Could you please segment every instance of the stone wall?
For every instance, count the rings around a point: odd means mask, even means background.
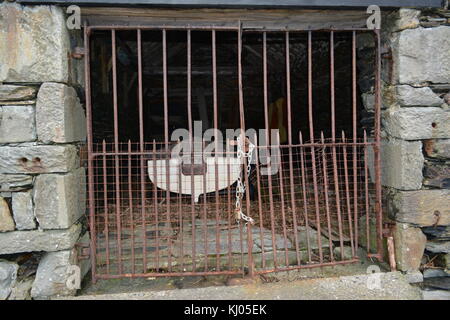
[[[82,265],[81,275],[87,274],[89,260],[79,261],[75,247],[85,229],[83,219],[85,212],[85,169],[80,166],[79,151],[86,138],[85,112],[74,88],[83,84],[79,72],[82,61],[71,59],[71,52],[80,35],[67,31],[65,14],[61,8],[46,6],[21,6],[15,3],[2,2],[0,8],[0,299],[10,299],[43,298],[60,294],[74,294],[75,290],[66,286],[69,265]],[[88,242],[87,233],[83,241]]]
[[[449,11],[439,10],[422,12],[410,9],[402,9],[384,16],[382,43],[384,52],[382,64],[383,109],[382,118],[382,183],[385,188],[385,193],[389,218],[395,222],[394,237],[396,251],[397,265],[401,271],[415,272],[437,254],[445,258],[434,259],[434,265],[448,270],[450,238],[450,87],[450,19]],[[435,264],[446,259],[447,263]]]

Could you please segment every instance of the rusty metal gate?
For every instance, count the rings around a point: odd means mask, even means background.
[[[86,100],[88,135],[88,195],[93,279],[134,277],[233,274],[253,276],[257,274],[357,262],[358,258],[357,248],[364,247],[369,256],[382,259],[382,223],[380,169],[380,30],[353,29],[347,30],[319,30],[328,37],[330,86],[325,90],[330,96],[327,135],[314,128],[313,77],[314,60],[312,42],[318,31],[298,30],[246,30],[238,22],[235,28],[207,26],[142,26],[138,27],[116,26],[85,26],[85,44]],[[262,90],[265,129],[270,129],[268,90],[269,83],[267,38],[273,32],[282,34],[284,45],[286,100],[286,141],[279,144],[279,135],[270,141],[273,145],[259,144],[256,138],[236,141],[251,141],[253,159],[246,158],[247,144],[242,151],[231,148],[221,154],[216,150],[215,157],[228,156],[235,160],[241,154],[243,162],[215,162],[207,173],[207,168],[192,165],[172,173],[171,151],[178,142],[169,141],[169,112],[167,34],[175,30],[186,33],[186,109],[189,134],[192,138],[194,115],[192,109],[192,69],[191,34],[197,31],[208,32],[211,38],[213,127],[219,128],[216,36],[222,32],[232,32],[236,35],[237,59],[236,63],[239,123],[238,130],[245,131],[246,120],[253,115],[246,114],[242,55],[244,34],[252,33],[261,38]],[[163,115],[161,120],[163,131],[160,139],[145,140],[144,93],[142,34],[150,30],[160,33],[162,50]],[[112,134],[96,139],[93,135],[96,126],[92,121],[96,111],[92,100],[91,53],[92,35],[101,30],[111,41],[111,60],[112,104],[109,108],[113,121]],[[121,138],[119,126],[132,118],[120,119],[121,98],[117,82],[117,61],[121,48],[118,43],[117,32],[135,32],[137,63],[137,122],[132,124],[139,133],[135,140]],[[356,35],[363,32],[374,34],[374,87],[375,101],[373,131],[360,130],[357,105],[357,58]],[[347,106],[335,106],[335,85],[334,41],[337,32],[345,33],[351,43],[349,55],[351,68],[346,71],[352,80],[347,84],[352,98]],[[296,33],[304,36],[307,68],[304,74],[291,74],[290,38]],[[300,78],[307,86],[306,103],[294,102],[291,95],[293,76]],[[264,167],[258,154],[270,152],[274,144],[279,151],[268,165],[279,168],[275,173],[261,174]],[[351,133],[337,132],[336,117],[343,107],[349,110]],[[295,131],[293,127],[294,115],[302,110],[307,126],[307,132]],[[182,191],[186,188],[195,193],[194,182],[202,184],[198,198]],[[245,195],[237,195],[236,174],[242,179]],[[203,143],[200,151],[192,156],[203,155]],[[243,215],[235,216],[240,207]],[[191,188],[181,185],[189,181]]]

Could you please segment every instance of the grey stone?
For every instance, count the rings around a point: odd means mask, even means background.
[[[318,239],[318,232],[314,229],[310,227],[307,230],[306,226],[297,226],[297,237],[299,246],[299,250],[307,250],[308,248],[308,237],[309,239],[309,243],[310,249],[314,250],[319,248]],[[322,247],[329,247],[329,241],[327,237],[321,236],[320,238]]]
[[[444,255],[443,258],[446,268],[450,273],[450,253],[448,253]]]
[[[8,298],[11,292],[13,286],[15,285],[17,276],[18,268],[18,264],[4,260],[0,260],[0,300],[4,300]]]
[[[79,158],[76,146],[72,145],[41,145],[37,146],[18,146],[14,147],[8,146],[0,146],[0,173],[34,173],[65,173],[79,167]]]
[[[412,107],[408,108],[391,108],[384,112],[383,119],[384,128],[390,136],[400,138],[406,140],[416,140],[440,138],[450,138],[450,109],[446,109],[435,107]]]
[[[35,229],[36,227],[33,204],[32,195],[32,190],[24,192],[17,192],[13,193],[12,198],[12,208],[15,224],[16,222],[16,229],[21,230],[28,230]]]
[[[444,226],[450,224],[450,208],[448,204],[450,196],[450,190],[439,190],[434,190],[402,191],[397,191],[390,194],[387,197],[388,212],[390,217],[400,222],[408,223],[424,227],[437,225]]]
[[[33,99],[36,97],[36,93],[37,91],[36,87],[17,85],[8,85],[4,84],[6,85],[0,85],[0,104],[5,101],[13,101],[28,100]]]
[[[341,250],[341,248],[340,246],[336,246],[333,250],[333,251],[335,258],[340,259],[341,259],[341,251],[344,251],[343,252],[343,260],[349,260],[353,258],[353,255],[352,248],[348,246],[343,246],[343,250]]]
[[[450,50],[450,29],[447,25],[435,28],[418,28],[405,30],[394,34],[392,49],[393,55],[394,77],[399,84],[414,84],[426,82],[439,83],[450,83],[450,56],[448,53]]]
[[[86,138],[86,123],[84,111],[77,96],[76,92],[73,88],[63,84],[57,83],[44,83],[39,90],[36,106],[36,118],[37,132],[39,140],[46,142],[67,143],[77,141],[84,141]]]
[[[436,269],[432,268],[434,269],[425,269],[423,273],[423,277],[426,278],[427,278],[446,277],[450,275],[442,269]]]
[[[34,278],[26,278],[26,279],[19,280],[15,282],[17,283],[12,287],[11,292],[8,298],[8,300],[31,300],[31,290],[34,280]]]
[[[75,224],[68,229],[54,230],[45,230],[17,231],[2,233],[0,233],[0,254],[8,254],[24,252],[45,251],[56,251],[69,249],[73,247],[79,236],[82,227],[78,224]]]
[[[419,10],[404,8],[402,8],[397,11],[392,12],[386,16],[382,16],[383,29],[388,30],[391,32],[396,32],[401,31],[407,29],[413,29],[418,27],[420,23],[419,18],[421,12]]]
[[[33,180],[32,176],[26,175],[22,175],[10,174],[12,175],[4,174],[0,174],[0,192],[22,191],[23,190],[28,189],[32,186]]]
[[[398,102],[401,106],[405,107],[424,106],[440,106],[445,102],[428,87],[417,88],[407,85],[398,85],[397,88],[397,94]]]
[[[424,141],[424,148],[427,152],[427,156],[430,157],[442,159],[450,158],[450,139],[438,139],[436,140],[429,140],[425,143]]]
[[[390,139],[383,139],[381,142],[381,177],[382,185],[402,190],[416,190],[421,189],[422,185],[423,175],[424,157],[422,153],[422,143],[419,141],[408,141],[392,138]],[[372,182],[375,180],[373,149],[369,149],[369,168]]]
[[[422,295],[424,300],[450,300],[450,293],[449,291],[441,290],[429,290],[431,291],[426,290],[422,290]]]
[[[0,6],[0,62],[0,82],[42,82],[46,81],[69,82],[70,37],[66,26],[66,18],[62,8],[55,6],[22,6],[16,3],[2,2]]]
[[[406,277],[409,283],[411,284],[422,283],[424,279],[424,275],[419,271],[412,271],[406,273]]]
[[[369,111],[374,111],[375,101],[375,94],[371,93],[363,93],[361,96],[363,105],[366,110]]]
[[[435,253],[450,253],[450,241],[446,241],[432,240],[433,241],[428,241],[426,245],[426,250]]]
[[[84,168],[79,168],[74,171],[64,175],[58,174],[42,174],[36,177],[34,189],[34,193],[35,215],[41,229],[63,229],[67,228],[80,218],[85,212],[86,208],[85,191],[86,181]]]
[[[12,105],[10,106],[0,106],[0,143],[12,143],[33,141],[36,140],[35,111],[33,106],[22,106]]]
[[[73,266],[79,267],[81,280],[89,270],[86,265],[77,260],[77,255],[75,249],[67,250],[47,253],[42,257],[37,270],[36,277],[31,290],[31,296],[35,299],[46,299],[55,296],[61,296],[74,295],[78,289],[71,287],[70,279],[73,274],[71,270]]]
[[[419,228],[415,228],[403,223],[397,223],[394,232],[395,253],[398,270],[407,272],[416,271],[419,269],[422,257],[424,253],[426,241],[426,237]]]
[[[3,232],[13,231],[15,228],[14,220],[13,220],[8,204],[4,198],[0,196],[0,233]]]

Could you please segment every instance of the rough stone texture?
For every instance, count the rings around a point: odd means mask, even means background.
[[[34,189],[34,193],[35,215],[41,229],[64,229],[69,227],[85,213],[86,205],[85,194],[84,190],[86,184],[85,177],[85,172],[84,168],[80,168],[65,175],[53,174],[45,174],[39,175],[36,179]]]
[[[420,266],[421,260],[425,249],[426,237],[419,228],[415,228],[403,223],[397,223],[394,232],[394,242],[396,243],[395,250],[396,260],[398,269],[406,272],[417,271]]]
[[[344,260],[348,260],[353,258],[352,248],[347,246],[344,246],[343,249],[343,258]],[[333,251],[334,255],[337,259],[340,259],[341,257],[341,248],[340,246],[336,246]]]
[[[13,212],[14,220],[16,224],[16,229],[21,230],[28,230],[35,229],[36,227],[33,204],[32,195],[32,190],[25,192],[16,192],[12,194],[12,208]]]
[[[54,145],[41,145],[37,146],[19,146],[15,147],[5,146],[0,147],[0,173],[65,173],[79,167],[79,158],[76,147],[72,145],[66,145],[62,146]]]
[[[450,83],[450,56],[448,53],[450,50],[450,27],[444,26],[435,28],[422,28],[410,29],[395,33],[392,45],[393,61],[393,71],[396,82],[402,84],[414,84],[426,82],[439,83]]]
[[[419,18],[420,14],[420,10],[402,8],[397,11],[391,13],[384,17],[382,15],[382,21],[383,29],[387,29],[392,32],[396,32],[401,31],[407,29],[413,29],[418,27],[420,23]]]
[[[450,224],[450,208],[449,204],[450,194],[450,190],[419,190],[417,191],[399,191],[391,193],[387,198],[388,200],[388,210],[390,217],[400,222],[409,223],[423,227],[437,225],[445,226]]]
[[[450,253],[450,241],[446,241],[432,240],[433,241],[428,241],[426,245],[426,250],[435,253]]]
[[[0,196],[0,232],[14,231],[15,227],[14,220],[13,220],[8,204],[4,198]]]
[[[12,287],[11,292],[8,298],[8,300],[31,300],[31,290],[34,280],[34,278],[27,278],[20,281],[17,281],[15,285]]]
[[[5,101],[17,101],[34,99],[36,97],[36,93],[37,91],[36,87],[16,85],[0,85],[0,104]]]
[[[383,122],[385,130],[389,135],[406,140],[417,140],[439,138],[450,138],[450,109],[446,109],[435,107],[412,107],[408,108],[392,108],[383,113]]]
[[[40,230],[24,231],[17,231],[2,233],[0,233],[0,254],[7,254],[24,252],[45,251],[56,251],[69,249],[73,247],[79,236],[82,227],[78,224],[75,224],[68,229],[56,230],[50,230],[44,231]]]
[[[68,82],[69,78],[70,41],[69,34],[66,28],[66,21],[63,9],[55,6],[24,6],[3,2],[0,6],[0,62],[0,82],[41,82],[45,81]]]
[[[424,186],[433,187],[433,188],[450,189],[450,161],[445,162],[435,161],[426,161],[424,167],[424,183],[423,181]]]
[[[423,274],[419,271],[414,271],[410,272],[407,272],[406,275],[407,279],[410,284],[420,283],[423,282],[424,278]]]
[[[401,85],[397,87],[397,92],[398,102],[401,106],[405,107],[424,106],[440,106],[445,102],[428,87],[417,88],[407,85]]]
[[[11,174],[13,175],[4,174],[0,174],[0,192],[20,191],[25,189],[29,189],[32,186],[33,180],[32,176],[26,175],[19,175]]]
[[[25,106],[11,105],[9,106],[0,106],[0,143],[12,143],[33,141],[36,140],[35,111],[33,106]]]
[[[76,289],[68,288],[67,283],[71,274],[68,268],[75,265],[80,267],[81,280],[89,270],[88,264],[77,261],[77,256],[76,252],[73,248],[72,250],[67,250],[47,253],[42,257],[37,270],[36,277],[31,290],[31,296],[35,299],[45,299],[54,296],[60,296],[73,295],[76,293]]]
[[[445,264],[447,270],[450,270],[450,253],[447,253],[447,254],[443,256],[443,257]]]
[[[449,158],[450,160],[450,139],[439,139],[435,140],[427,140],[423,142],[424,144],[424,152],[425,150],[427,156],[429,157],[442,159]]]
[[[366,110],[369,111],[374,111],[375,101],[375,94],[371,93],[363,93],[361,96],[363,105]]]
[[[4,300],[7,299],[11,292],[12,288],[15,284],[17,276],[18,266],[16,263],[4,260],[0,260],[0,300]]]
[[[381,175],[382,185],[402,190],[417,190],[421,188],[423,177],[422,172],[424,164],[424,158],[422,152],[422,143],[419,141],[410,142],[393,138],[391,139],[383,139],[381,143]],[[370,172],[372,181],[374,181],[373,150],[370,150],[369,155]]]
[[[39,90],[36,106],[36,116],[37,132],[39,140],[45,142],[68,143],[66,142],[82,141],[86,139],[86,123],[84,111],[77,96],[76,91],[71,87],[58,83],[44,83]]]

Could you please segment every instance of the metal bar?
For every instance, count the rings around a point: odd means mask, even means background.
[[[132,273],[135,273],[135,244],[134,246],[135,241],[134,226],[135,226],[134,221],[134,216],[133,207],[132,200],[133,202],[132,185],[132,170],[131,155],[128,155],[128,197],[130,214],[131,234],[131,256],[132,264],[131,269],[132,267]],[[131,152],[131,142],[132,141],[128,140],[128,152]]]
[[[106,255],[106,268],[108,275],[110,272],[110,255],[109,248],[110,250],[109,243],[109,224],[108,201],[108,191],[107,172],[107,168],[106,155],[105,157],[104,155],[102,164],[103,164],[103,178],[104,200],[104,212],[105,226],[104,231],[105,235],[105,239],[106,249],[105,247]],[[102,148],[105,153],[106,151],[106,144],[104,139],[103,138],[102,144]],[[93,235],[91,236],[95,236],[97,235]]]
[[[339,181],[337,164],[336,147],[334,145],[332,148],[333,172],[334,176],[335,196],[338,221],[339,237],[341,252],[341,259],[344,260],[344,249],[343,238],[342,221],[340,203],[340,198]],[[332,121],[331,125],[332,129],[332,142],[334,143],[336,140],[335,109],[335,82],[334,75],[335,77],[334,65],[334,31],[330,31],[330,82],[331,110],[331,117]]]
[[[383,260],[383,246],[382,242],[383,238],[382,229],[383,229],[382,204],[381,174],[381,158],[380,154],[381,138],[381,38],[380,29],[375,30],[376,40],[376,53],[375,94],[375,139],[376,145],[374,148],[374,159],[376,198],[375,208],[377,227],[376,225],[377,233],[377,252],[380,256],[380,260]]]
[[[205,264],[204,268],[206,273],[208,270],[208,234],[207,207],[206,203],[207,199],[206,186],[206,176],[203,176],[203,210],[204,220],[203,224],[204,230],[204,241],[205,255],[204,253],[205,259]],[[201,154],[203,157],[204,151],[204,145],[202,140],[201,145]]]
[[[287,106],[288,137],[288,144],[292,146],[292,124],[291,101],[291,86],[290,63],[290,45],[289,32],[285,32],[285,41],[286,75]],[[295,201],[294,179],[292,147],[289,147],[289,176],[290,180],[291,202],[291,206],[293,223],[294,237],[296,253],[297,263],[300,265],[301,261],[298,243],[297,226],[297,213]]]
[[[212,271],[206,272],[174,272],[160,273],[156,272],[150,273],[139,273],[135,274],[131,273],[122,274],[108,275],[98,275],[97,278],[100,279],[109,279],[128,278],[161,277],[174,277],[197,276],[202,276],[225,275],[243,275],[242,271],[222,271],[218,272]]]
[[[295,271],[293,270],[307,269],[321,267],[331,266],[342,265],[360,262],[360,260],[358,259],[351,259],[353,260],[338,261],[330,262],[326,262],[318,264],[311,264],[307,265],[295,266],[285,268],[281,268],[265,270],[259,270],[255,273],[257,274],[265,274],[274,272]]]
[[[87,27],[89,31],[94,30],[134,30],[138,29],[143,30],[159,30],[163,29],[168,30],[183,30],[206,31],[216,30],[221,31],[238,31],[240,27],[230,26],[225,26],[203,25],[194,25],[176,26],[172,26],[164,24],[156,24],[152,26],[147,25],[127,26],[115,25],[113,26],[109,25],[105,25],[89,26]]]
[[[357,141],[357,99],[356,76],[356,33],[354,30],[352,33],[352,116],[353,138],[353,201],[354,219],[355,241],[355,248],[357,248],[359,239],[358,236],[359,231],[358,228],[358,221],[359,217],[358,210],[358,190],[357,183],[358,185],[357,172],[357,147],[355,144]]]
[[[268,78],[267,65],[267,36],[266,32],[263,32],[263,78],[264,112],[265,128],[265,132],[266,156],[269,156],[269,150],[270,138],[269,134],[270,128],[269,124],[268,103],[268,86],[267,82]],[[273,198],[272,179],[272,164],[269,160],[268,167],[269,174],[268,172],[269,196],[269,204],[271,221],[272,243],[272,248],[276,248],[276,244],[274,210]],[[273,250],[274,267],[277,268],[277,254],[276,250]]]
[[[330,216],[329,198],[328,195],[329,191],[328,186],[329,186],[328,177],[327,163],[326,152],[326,147],[323,147],[321,152],[322,154],[323,178],[324,176],[324,189],[325,205],[327,221],[328,235],[329,242],[330,256],[331,261],[334,261],[333,247],[332,240],[332,233],[331,235],[332,228]],[[324,142],[324,135],[322,131],[321,134],[321,141]]]
[[[85,74],[85,84],[86,106],[87,141],[88,155],[88,188],[89,210],[89,226],[91,235],[90,239],[91,255],[91,270],[92,282],[96,283],[97,279],[96,258],[96,241],[97,237],[95,223],[94,178],[94,169],[92,152],[93,154],[93,142],[92,119],[91,91],[90,72],[90,39],[87,25],[85,22],[84,27],[84,36],[85,58],[84,70]]]
[[[352,257],[355,257],[355,252],[356,254],[354,243],[352,218],[350,200],[350,191],[348,174],[347,153],[347,148],[344,144],[343,149],[343,154],[344,170],[345,188],[346,200],[347,210],[349,229],[351,247],[352,253]],[[345,144],[346,139],[344,131],[342,131],[342,140]]]
[[[159,237],[160,233],[159,230],[158,197],[157,183],[158,179],[157,169],[156,162],[156,143],[154,139],[152,148],[153,154],[153,172],[154,176],[153,193],[154,200],[155,216],[155,225],[156,233],[155,231],[156,237],[156,257],[155,261],[156,271],[160,270],[159,269]],[[143,268],[147,268],[146,264]]]
[[[310,140],[314,142],[314,132],[313,115],[312,86],[312,33],[310,30],[308,33],[308,112],[309,122]],[[315,203],[317,232],[318,236],[317,239],[319,254],[320,263],[324,262],[323,261],[323,253],[321,241],[321,234],[320,213],[318,193],[317,178],[316,166],[315,151],[314,147],[311,147],[312,168],[313,174],[314,199]]]
[[[366,221],[366,225],[367,247],[367,251],[370,255],[371,244],[370,246],[370,215],[369,194],[369,178],[370,180],[368,173],[368,153],[367,148],[364,148],[364,187],[365,199]],[[367,141],[367,134],[365,129],[364,132],[364,141]]]
[[[305,167],[304,148],[300,146],[300,152],[301,174],[302,184],[303,202],[304,212],[306,231],[306,239],[307,245],[308,259],[309,263],[312,263],[311,247],[310,242],[309,229],[308,206],[308,200],[306,194],[306,171]],[[303,139],[301,131],[299,133],[299,139],[301,145],[303,143]]]
[[[143,99],[143,90],[142,67],[142,36],[141,31],[139,28],[137,31],[137,42],[138,64],[138,91],[139,125],[139,150],[143,155],[144,151],[144,134]],[[141,209],[142,229],[143,251],[143,257],[144,273],[146,270],[147,260],[147,256],[146,252],[147,248],[146,223],[146,201],[145,178],[145,166],[143,157],[142,155],[139,157],[140,161],[140,177],[141,199]]]
[[[117,82],[117,71],[116,48],[116,32],[113,28],[111,32],[112,48],[112,63],[113,85],[113,102],[114,124],[114,146],[115,152],[118,152],[119,146],[118,138],[119,134],[118,129],[118,115]],[[122,231],[120,211],[121,207],[120,182],[120,168],[119,157],[117,154],[115,157],[115,181],[116,201],[116,205],[115,209],[116,213],[117,236],[118,248],[118,261],[119,273],[122,273],[122,254],[121,231]]]
[[[238,41],[238,78],[239,100],[240,127],[241,129],[241,143],[245,150],[246,141],[245,132],[245,117],[243,95],[242,62],[242,27],[241,22],[239,22]],[[249,278],[254,276],[253,249],[252,228],[251,223],[247,223],[247,235],[248,257],[248,270]],[[247,162],[252,160],[245,157],[243,157],[245,171],[244,172],[246,199],[246,206],[247,214],[251,213],[250,212],[250,202],[249,185],[249,181],[247,172]]]
[[[258,151],[259,147],[255,147],[255,154],[256,164],[255,162],[257,180],[258,200],[258,208],[260,227],[260,232],[261,250],[262,264],[262,268],[266,268],[265,249],[264,243],[263,226],[263,212],[262,208],[261,187],[260,175],[259,162],[259,153]],[[255,145],[258,146],[258,141],[256,132],[255,131],[254,142],[255,140]]]

